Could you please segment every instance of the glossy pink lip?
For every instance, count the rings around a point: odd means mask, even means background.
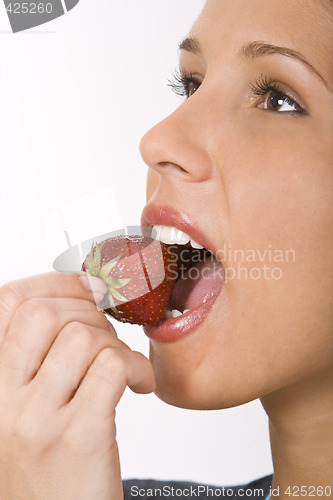
[[[220,292],[211,297],[204,303],[179,317],[166,320],[156,326],[145,325],[143,329],[145,333],[150,339],[162,342],[169,342],[177,340],[193,332],[206,318],[213,306]],[[145,207],[142,213],[141,222],[142,226],[164,225],[176,227],[189,235],[191,239],[202,245],[214,255],[216,255],[217,251],[213,244],[204,232],[185,214],[168,206],[156,206],[148,203]]]
[[[170,342],[181,339],[183,337],[195,331],[195,330],[206,318],[218,296],[217,294],[198,307],[186,313],[179,317],[166,320],[156,326],[147,325],[143,327],[144,332],[150,339],[162,342]]]

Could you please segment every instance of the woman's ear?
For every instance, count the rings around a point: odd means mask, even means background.
[[[150,168],[148,170],[147,181],[146,196],[147,202],[149,202],[155,193],[159,185],[159,174]]]

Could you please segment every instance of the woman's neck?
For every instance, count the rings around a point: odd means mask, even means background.
[[[276,498],[289,500],[295,496],[303,496],[321,499],[333,498],[333,386],[332,373],[320,379],[299,383],[264,397],[261,401],[270,419],[270,435],[274,472],[272,488],[279,494]],[[332,487],[330,496],[321,495],[319,487],[327,487]],[[309,490],[310,485],[316,488],[313,492]]]

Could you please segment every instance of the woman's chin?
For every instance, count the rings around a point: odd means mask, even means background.
[[[196,395],[188,393],[181,392],[178,390],[173,391],[170,386],[166,388],[157,386],[155,394],[159,399],[169,405],[180,408],[184,409],[193,410],[204,410],[223,409],[219,406],[217,407],[213,406],[211,402],[206,400],[204,401]]]
[[[194,393],[182,391],[177,388],[159,386],[158,383],[154,394],[162,401],[169,405],[184,409],[195,410],[220,410],[235,407],[252,401],[252,399],[248,400],[227,398],[223,399],[219,398],[217,399],[212,396],[214,395],[206,395],[195,392]]]
[[[167,369],[162,370],[160,365],[157,369],[154,368],[156,383],[155,395],[161,400],[166,403],[173,406],[185,409],[198,410],[214,410],[225,409],[238,406],[249,402],[255,399],[257,399],[258,395],[247,391],[238,391],[233,388],[222,387],[222,383],[218,388],[215,384],[206,383],[203,376],[201,382],[195,377],[188,376],[181,377],[177,376],[175,372]]]

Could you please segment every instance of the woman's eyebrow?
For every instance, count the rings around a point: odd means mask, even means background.
[[[201,54],[202,50],[199,41],[195,38],[190,36],[181,41],[179,45],[179,50],[183,50],[196,54]]]
[[[318,76],[327,88],[327,84],[325,80],[316,68],[310,63],[298,52],[289,48],[274,45],[260,41],[254,41],[242,47],[240,54],[248,58],[255,58],[266,55],[277,54],[296,59],[302,63],[313,73]],[[189,36],[183,40],[179,45],[179,49],[187,51],[197,55],[203,54],[203,52],[199,42],[195,37]]]
[[[244,46],[241,51],[242,55],[249,58],[254,58],[266,55],[277,54],[293,58],[299,61],[305,65],[311,72],[318,76],[327,88],[327,84],[325,80],[315,67],[304,58],[300,53],[289,48],[274,45],[260,41],[255,41]]]

